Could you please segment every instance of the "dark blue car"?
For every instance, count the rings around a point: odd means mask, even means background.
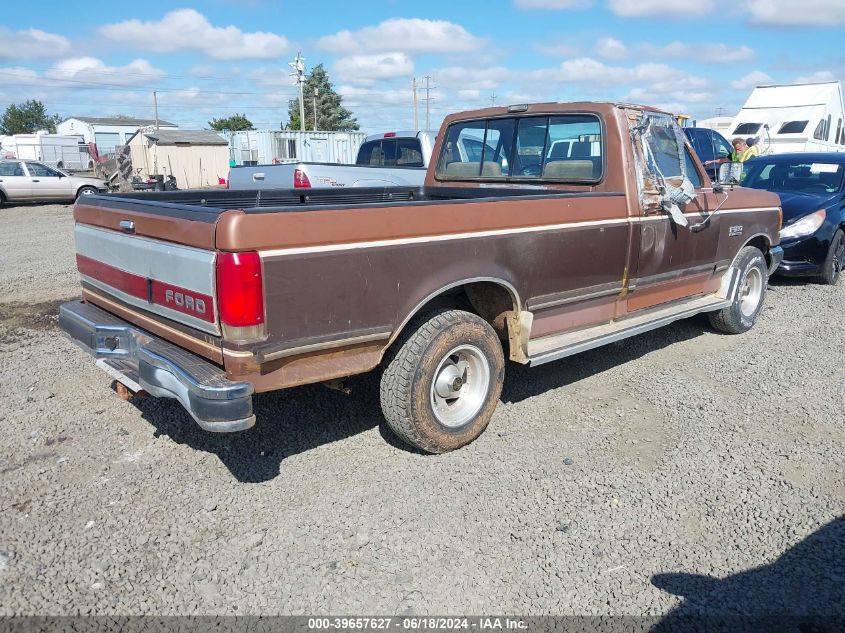
[[[733,153],[733,149],[729,141],[717,131],[706,128],[690,127],[683,130],[693,148],[708,172],[712,182],[718,181],[719,163],[714,163],[707,165],[707,161],[715,161],[723,159],[729,159]]]
[[[780,195],[783,211],[783,225],[780,234],[785,257],[775,274],[796,277],[814,277],[822,283],[833,285],[837,282],[845,259],[845,160],[845,153],[792,153],[755,158],[745,163],[743,186],[771,191]]]

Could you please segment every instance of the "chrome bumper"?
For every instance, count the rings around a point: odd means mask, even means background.
[[[230,381],[219,367],[200,357],[154,336],[93,305],[74,300],[59,307],[59,325],[69,338],[98,360],[97,365],[133,391],[145,390],[155,397],[176,398],[203,429],[216,432],[230,432],[248,429],[255,424],[252,402],[253,387],[250,383]]]
[[[780,246],[774,246],[769,249],[769,253],[771,260],[768,272],[769,276],[771,276],[782,262],[784,258],[784,249]]]

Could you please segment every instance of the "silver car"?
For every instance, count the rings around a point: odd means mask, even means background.
[[[108,185],[105,180],[97,178],[72,176],[60,170],[36,161],[20,160],[1,160],[0,165],[0,205],[9,202],[76,200],[79,196],[108,191]]]

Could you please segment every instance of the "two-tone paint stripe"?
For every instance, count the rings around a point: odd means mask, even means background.
[[[215,322],[213,297],[171,284],[132,273],[79,254],[76,257],[78,271],[85,277],[99,286],[103,284],[133,298],[144,300],[151,304],[157,305],[211,323]]]
[[[627,217],[599,220],[562,223],[535,226],[519,227],[457,233],[343,243],[269,249],[260,250],[259,254],[263,258],[344,251],[371,248],[441,242],[469,239],[555,231],[565,231],[596,227],[619,226],[659,221],[670,221],[670,216],[661,213],[652,215]],[[752,213],[768,211],[778,211],[778,207],[762,207],[738,209],[720,210],[714,214],[722,215]],[[707,215],[707,212],[688,212],[683,215],[693,220]]]

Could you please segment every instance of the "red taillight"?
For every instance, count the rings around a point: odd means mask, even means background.
[[[391,138],[396,136],[396,132],[388,132],[383,134],[384,138]]]
[[[305,172],[299,169],[295,169],[293,178],[294,182],[294,188],[311,188],[311,184]]]
[[[264,307],[263,286],[260,257],[256,251],[234,253],[220,252],[217,259],[217,289],[218,311],[222,324],[233,327],[246,327],[264,324]]]

